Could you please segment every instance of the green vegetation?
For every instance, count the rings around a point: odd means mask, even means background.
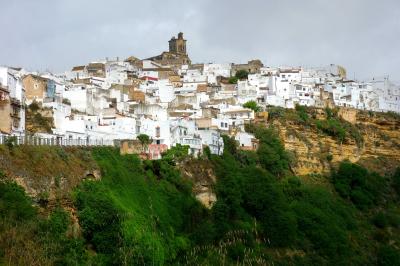
[[[234,76],[229,78],[229,83],[232,84],[237,84],[238,80],[238,78]]]
[[[269,113],[269,120],[271,121],[277,119],[285,123],[289,121],[307,127],[315,128],[321,133],[325,134],[332,137],[342,144],[352,140],[356,143],[359,148],[365,142],[358,127],[346,121],[338,116],[338,110],[335,109],[325,108],[325,119],[317,119],[316,110],[317,109],[304,106],[296,105],[294,110],[286,109],[278,107],[268,107],[267,110]]]
[[[248,73],[249,75],[248,71],[244,70],[239,70],[235,73],[235,77],[239,79],[240,80],[247,79],[248,77]]]
[[[382,197],[382,194],[385,190],[385,181],[382,177],[375,173],[370,173],[364,168],[356,164],[355,164],[346,161],[341,163],[337,172],[333,176],[333,183],[336,190],[344,199],[349,199],[360,209],[367,208],[379,204]]]
[[[235,76],[229,78],[229,83],[232,84],[237,84],[238,80],[242,80],[247,79],[249,73],[245,70],[238,70],[235,74]]]
[[[221,157],[208,153],[201,159],[188,158],[188,146],[177,146],[163,154],[163,159],[154,161],[141,160],[135,155],[120,155],[118,150],[110,148],[94,148],[83,156],[89,162],[93,159],[101,170],[101,181],[85,180],[73,189],[71,206],[75,209],[74,216],[58,200],[53,207],[39,208],[18,185],[8,182],[4,171],[0,172],[0,238],[0,264],[27,265],[231,265],[398,265],[400,256],[400,169],[384,176],[369,171],[359,165],[344,161],[328,176],[318,176],[327,179],[327,185],[311,185],[301,178],[294,176],[290,168],[291,157],[285,150],[275,129],[249,124],[246,129],[259,139],[259,149],[255,151],[241,151],[234,139],[224,135],[224,152]],[[192,183],[182,177],[178,169],[188,160],[202,165],[200,160],[205,160],[215,173],[217,179],[214,190],[218,199],[211,209],[206,209],[192,195]],[[74,161],[77,150],[59,150],[48,153],[62,161]],[[297,107],[298,120],[311,126],[315,118],[307,108]],[[61,187],[61,176],[58,172],[53,179],[57,187]],[[20,156],[17,148],[14,156]],[[335,114],[327,116],[335,119]]]
[[[261,111],[261,107],[259,106],[258,106],[257,102],[253,101],[250,101],[246,102],[244,105],[243,103],[243,107],[251,109],[255,112],[259,112]]]
[[[188,157],[189,148],[191,148],[187,145],[175,144],[177,145],[171,148],[164,154],[163,155],[163,160],[168,162],[168,163],[172,165],[176,165],[177,162],[181,162],[183,160]]]
[[[33,101],[26,109],[26,127],[28,132],[32,133],[41,132],[45,132],[50,133],[52,132],[53,122],[54,122],[52,117],[43,116],[42,111],[46,109],[42,109],[36,101]]]
[[[148,146],[148,145],[152,143],[152,139],[147,135],[145,134],[141,134],[137,136],[137,138],[140,142],[142,146],[142,151],[145,152]]]
[[[63,98],[62,103],[67,105],[71,105],[71,103],[69,99],[67,98]]]
[[[75,198],[80,222],[86,242],[93,246],[101,263],[106,265],[111,264],[150,264],[155,265],[171,263],[190,246],[188,234],[197,223],[196,217],[204,211],[203,207],[191,195],[191,185],[182,179],[176,169],[165,160],[141,162],[135,155],[120,156],[118,151],[100,148],[93,151],[93,155],[102,169],[103,178],[100,182],[89,181],[85,182],[77,189]]]
[[[90,261],[88,254],[85,248],[83,239],[78,237],[71,237],[67,236],[67,232],[70,222],[70,215],[62,209],[58,207],[47,217],[40,216],[36,208],[32,207],[32,202],[25,194],[22,188],[13,183],[7,182],[0,182],[0,223],[0,264],[2,256],[7,265],[79,265]]]
[[[301,123],[306,124],[308,123],[310,118],[309,117],[308,113],[307,112],[307,108],[304,106],[298,105],[298,103],[295,107],[295,109],[297,112],[299,119]]]
[[[270,106],[268,107],[267,108],[268,116],[268,120],[270,121],[274,121],[272,120],[283,118],[285,113],[286,109],[282,107]]]
[[[393,186],[395,190],[399,196],[400,198],[400,166],[399,169],[398,167],[393,175]]]
[[[12,137],[8,137],[5,141],[5,145],[9,148],[7,149],[12,150],[17,143],[17,139],[16,136],[10,136]]]

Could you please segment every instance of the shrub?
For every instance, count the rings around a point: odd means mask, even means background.
[[[387,245],[383,245],[379,250],[377,255],[378,259],[378,263],[376,263],[380,266],[399,266],[400,264],[400,252],[396,249],[394,247]]]
[[[253,101],[250,101],[246,102],[244,105],[243,103],[243,107],[251,109],[255,112],[257,112],[261,111],[261,109],[257,104],[257,102]]]
[[[383,212],[379,212],[373,217],[372,221],[375,226],[382,229],[387,227],[388,225],[388,220],[386,216]]]
[[[57,207],[51,214],[47,224],[47,230],[49,231],[53,234],[57,236],[58,235],[62,235],[66,233],[68,226],[70,223],[70,219],[69,215],[65,210],[60,207]]]
[[[176,144],[174,147],[172,147],[168,150],[162,155],[162,158],[168,162],[173,165],[182,160],[188,156],[189,148],[189,146],[187,145]]]
[[[29,109],[33,112],[37,112],[40,108],[39,104],[35,101],[34,101],[29,105]]]
[[[337,112],[335,109],[335,111],[332,109],[328,107],[326,107],[325,109],[325,113],[328,120],[329,119],[333,118],[337,116]]]
[[[209,159],[211,158],[211,152],[209,146],[205,146],[203,150],[204,155]]]
[[[5,145],[7,146],[9,150],[12,150],[17,143],[17,137],[15,136],[11,136],[7,137],[5,141]]]
[[[343,161],[339,166],[338,171],[333,174],[333,180],[334,186],[336,190],[342,197],[350,199],[356,206],[362,209],[370,206],[374,203],[378,203],[380,201],[385,185],[385,180],[381,176],[376,173],[370,173],[363,167],[356,164],[351,163],[347,161]]]
[[[82,228],[83,234],[86,240],[93,244],[93,245],[98,252],[106,254],[112,254],[116,252],[121,245],[120,239],[121,233],[121,221],[120,219],[121,215],[112,203],[111,199],[106,196],[95,183],[88,181],[82,185],[77,194],[76,204],[78,209],[79,221]]]
[[[298,104],[296,104],[295,109],[299,118],[301,123],[306,124],[307,124],[309,120],[309,116],[307,112],[307,110],[305,106],[302,106]]]
[[[27,197],[23,188],[14,183],[6,182],[0,182],[0,211],[1,215],[0,219],[6,217],[15,221],[22,221],[28,219],[33,218],[36,212],[32,205],[31,199]]]
[[[393,188],[394,188],[400,198],[400,167],[398,167],[392,177]]]
[[[260,141],[260,145],[257,151],[260,163],[265,169],[278,176],[283,175],[284,172],[289,169],[289,157],[276,131],[272,128],[258,127],[249,128],[255,135]]]
[[[271,106],[267,108],[268,114],[268,120],[272,120],[276,119],[281,118],[283,117],[286,111],[284,108],[280,107]]]
[[[327,134],[335,138],[341,143],[345,142],[346,135],[346,131],[341,125],[339,121],[335,119],[331,119],[327,120],[320,120],[316,121],[316,125],[318,129]]]
[[[228,81],[230,84],[237,84],[238,80],[238,78],[236,77],[230,77]]]
[[[244,70],[239,70],[235,73],[235,77],[240,80],[245,79],[249,78],[248,77],[248,73],[249,75],[248,71]]]

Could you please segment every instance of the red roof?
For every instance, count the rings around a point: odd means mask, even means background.
[[[147,80],[158,81],[158,78],[146,76],[141,77],[142,80],[146,80],[147,82]]]

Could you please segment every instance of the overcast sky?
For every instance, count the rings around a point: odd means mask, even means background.
[[[365,79],[375,76],[389,75],[392,80],[400,81],[400,0],[394,0],[286,0],[269,1],[265,0],[183,0],[179,1],[157,0],[143,0],[139,1],[127,0],[12,0],[0,0],[1,13],[0,18],[0,65],[21,66],[31,70],[49,70],[57,72],[68,70],[73,66],[108,57],[127,57],[131,55],[141,58],[150,57],[168,49],[168,40],[182,30],[187,41],[188,52],[193,62],[243,62],[257,58],[269,66],[289,65],[320,66],[332,63],[343,65],[347,69],[349,78]]]

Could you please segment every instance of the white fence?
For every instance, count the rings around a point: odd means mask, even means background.
[[[60,146],[115,146],[116,142],[114,140],[104,139],[76,139],[54,138],[47,138],[35,136],[12,136],[0,135],[0,145],[3,145],[9,142],[15,145],[37,145]]]

